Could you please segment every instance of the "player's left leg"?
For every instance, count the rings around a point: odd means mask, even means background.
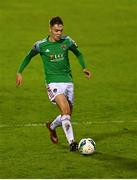
[[[73,130],[71,122],[71,110],[73,110],[69,107],[71,107],[65,95],[63,94],[59,94],[61,95],[56,96],[55,101],[59,108],[61,112],[62,116],[61,115],[62,127],[63,129],[68,142],[70,146],[70,150],[73,151],[77,150],[77,148],[78,144],[75,141],[74,137]]]
[[[46,123],[46,125],[50,132],[50,138],[52,142],[56,144],[57,142],[58,144],[58,139],[56,131],[56,128],[62,126],[62,122],[61,117],[63,116],[59,115],[51,122],[50,121]],[[71,113],[72,113],[72,109],[73,105],[72,106],[71,102],[69,102],[70,108]]]
[[[57,143],[58,141],[57,135],[56,132],[56,128],[62,125],[62,127],[63,129],[69,144],[70,144],[70,150],[72,150],[73,151],[77,149],[77,143],[75,143],[74,138],[73,131],[71,123],[71,115],[73,107],[73,83],[49,83],[47,89],[49,98],[52,103],[57,104],[61,112],[61,116],[60,114],[57,118],[55,118],[53,122],[48,122],[47,124],[47,128],[48,128],[50,133],[50,137],[53,143]]]

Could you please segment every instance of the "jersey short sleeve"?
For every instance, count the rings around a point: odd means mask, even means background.
[[[42,41],[37,41],[33,46],[32,48],[33,50],[36,54],[40,53],[40,49],[39,46],[41,42]]]
[[[70,47],[78,48],[77,44],[76,43],[71,37],[68,36],[65,38],[69,40],[70,49],[72,48]]]

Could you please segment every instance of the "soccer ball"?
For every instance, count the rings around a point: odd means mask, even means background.
[[[85,139],[81,139],[78,145],[78,149],[81,154],[86,155],[93,154],[95,152],[96,148],[96,144],[93,139],[89,138],[83,138]]]

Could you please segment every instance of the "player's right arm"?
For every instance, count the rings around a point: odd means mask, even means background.
[[[22,73],[26,66],[28,65],[32,58],[33,57],[39,53],[38,47],[37,44],[37,42],[26,56],[23,61],[20,65],[16,75],[16,86],[19,87],[22,83],[23,80]]]

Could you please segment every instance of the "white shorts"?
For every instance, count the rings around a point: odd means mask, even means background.
[[[48,95],[49,98],[52,103],[56,104],[55,101],[55,97],[60,94],[64,94],[70,103],[71,101],[71,104],[73,104],[74,94],[74,87],[73,83],[69,82],[70,83],[50,83],[47,85],[47,89]]]

